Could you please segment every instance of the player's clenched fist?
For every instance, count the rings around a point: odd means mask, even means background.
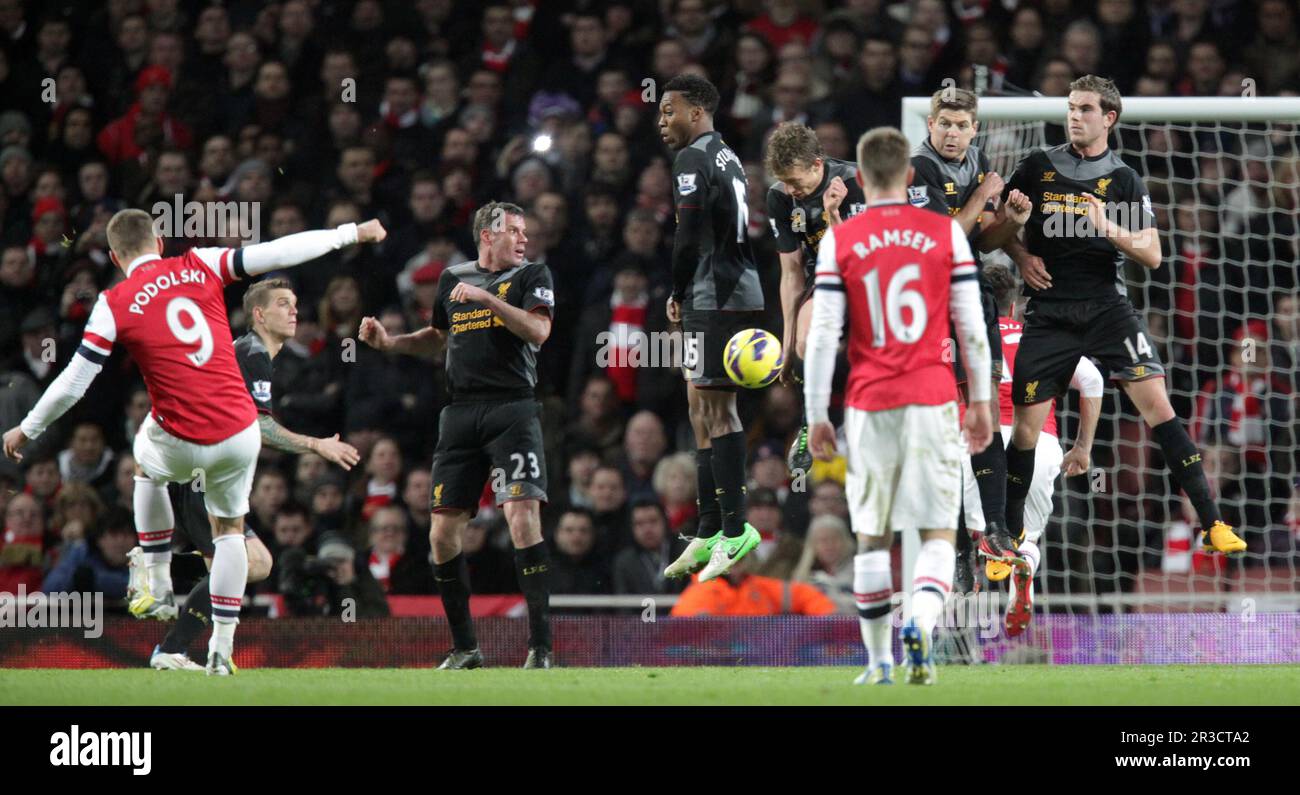
[[[450,298],[453,302],[462,303],[487,303],[491,299],[491,295],[483,289],[462,281],[456,284],[450,294]]]
[[[1000,175],[995,172],[986,172],[984,179],[980,184],[979,188],[986,200],[991,200],[1000,197],[1005,184]]]
[[[5,456],[15,461],[21,461],[23,457],[20,452],[21,448],[26,445],[29,440],[20,428],[16,426],[5,433],[3,437],[3,448]]]
[[[357,225],[357,238],[359,243],[377,243],[383,241],[387,235],[387,231],[377,219],[372,219]]]
[[[1032,207],[1032,203],[1026,194],[1014,188],[1009,194],[1004,205],[1004,212],[1007,218],[1019,225],[1023,226],[1027,223]]]
[[[389,350],[392,345],[392,341],[383,326],[375,317],[363,317],[359,330],[359,336],[363,342],[373,348],[383,351]]]
[[[835,176],[830,182],[823,193],[823,204],[826,211],[833,216],[838,215],[841,202],[847,196],[848,188],[841,177]]]
[[[810,427],[809,446],[815,459],[825,462],[831,461],[837,456],[834,427],[828,422],[820,422],[814,424]]]

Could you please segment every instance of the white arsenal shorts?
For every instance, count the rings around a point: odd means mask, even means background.
[[[150,412],[142,423],[134,441],[133,453],[138,465],[149,478],[159,481],[188,483],[200,477],[206,508],[210,514],[223,518],[241,517],[248,513],[251,489],[261,445],[260,427],[256,421],[243,430],[226,439],[211,445],[201,445],[174,437],[159,426]]]
[[[845,427],[847,467],[846,490],[854,533],[881,536],[888,530],[925,529],[956,529],[961,503],[961,464],[966,452],[960,437],[957,403],[951,402],[933,406],[913,405],[879,411],[845,408]]]

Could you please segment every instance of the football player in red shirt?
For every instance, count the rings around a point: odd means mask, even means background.
[[[156,235],[151,216],[142,210],[132,209],[117,212],[106,227],[111,259],[127,277],[98,296],[76,354],[18,427],[4,433],[4,454],[20,461],[22,446],[42,433],[80,399],[117,343],[123,343],[141,371],[153,405],[133,443],[137,468],[133,501],[137,531],[148,572],[148,586],[131,598],[130,612],[140,617],[172,618],[176,616],[170,573],[170,542],[175,520],[165,484],[200,480],[216,546],[210,573],[213,628],[207,667],[208,674],[227,675],[236,671],[230,660],[248,568],[243,521],[261,442],[256,410],[237,363],[223,295],[225,285],[237,280],[306,262],[349,244],[382,241],[387,233],[377,220],[300,233],[242,248],[195,248],[178,257],[162,258],[164,240]]]

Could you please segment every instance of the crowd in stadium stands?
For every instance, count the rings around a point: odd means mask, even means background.
[[[557,594],[677,592],[661,573],[694,516],[695,483],[684,388],[677,369],[620,367],[629,332],[663,330],[673,220],[669,153],[656,136],[657,88],[679,73],[706,74],[722,91],[717,123],[749,172],[749,232],[766,277],[771,329],[778,329],[777,264],[765,213],[764,136],[790,119],[813,125],[830,157],[852,159],[852,143],[871,126],[900,124],[900,97],[931,94],[947,76],[968,87],[979,64],[996,88],[1064,96],[1070,79],[1090,71],[1112,75],[1125,95],[1240,95],[1245,77],[1259,94],[1293,94],[1300,86],[1300,48],[1293,0],[1040,0],[826,0],[516,0],[509,2],[454,0],[226,0],[0,0],[0,426],[13,427],[70,358],[97,292],[122,277],[106,256],[105,223],[117,209],[189,202],[246,202],[259,240],[377,216],[391,232],[382,247],[352,247],[287,273],[298,294],[298,332],[275,360],[276,415],[288,429],[320,437],[339,433],[363,452],[363,464],[348,474],[310,453],[295,458],[264,447],[248,519],[279,560],[296,547],[313,553],[325,532],[343,533],[357,553],[344,581],[363,576],[387,594],[429,593],[429,466],[446,385],[436,363],[377,352],[355,341],[361,317],[375,314],[391,333],[427,325],[441,270],[476,256],[468,226],[474,209],[490,199],[515,201],[527,210],[528,256],[553,270],[557,305],[553,332],[540,354],[550,499],[544,517]],[[1293,556],[1300,522],[1295,480],[1294,399],[1300,328],[1296,304],[1297,180],[1294,130],[1283,127],[1242,158],[1201,148],[1196,197],[1163,181],[1159,147],[1147,150],[1167,265],[1154,274],[1149,324],[1184,396],[1180,409],[1209,453],[1229,516],[1256,548]],[[150,406],[135,369],[118,348],[82,403],[15,466],[0,468],[0,590],[84,587],[122,594],[132,492],[131,438]],[[776,387],[742,396],[752,453],[748,519],[765,532],[767,553],[752,573],[815,584],[826,596],[776,588],[770,610],[852,611],[850,541],[841,463],[792,480],[783,455],[801,420],[798,392]],[[465,540],[475,593],[516,591],[501,516],[486,499]],[[1157,466],[1141,460],[1138,423],[1119,424],[1121,439],[1106,439],[1104,422],[1097,462],[1120,467],[1117,488],[1128,494],[1167,494]],[[1161,519],[1177,508],[1133,499],[1120,510],[1155,518],[1155,533],[1130,544],[1159,556]],[[207,228],[167,241],[169,255],[199,244],[237,245],[246,233]],[[237,335],[245,328],[238,283],[226,295]],[[691,599],[698,611],[738,598],[720,591]],[[1125,461],[1107,460],[1107,442],[1133,440]],[[1245,336],[1261,342],[1251,362],[1240,357]],[[598,334],[617,333],[602,362]],[[254,589],[276,591],[277,573]]]

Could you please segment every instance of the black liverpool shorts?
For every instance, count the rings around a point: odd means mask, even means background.
[[[1081,356],[1096,359],[1114,380],[1136,381],[1164,375],[1164,368],[1149,339],[1143,318],[1127,299],[1118,295],[1111,297],[1073,301],[1031,300],[1025,311],[1024,329],[1016,358],[1013,376],[1012,401],[1020,405],[1028,405],[1064,395]]]
[[[174,533],[185,539],[193,549],[201,553],[203,557],[211,559],[215,551],[210,524],[202,490],[193,483],[168,483],[167,488],[174,515]],[[246,518],[244,535],[246,539],[257,538],[256,534],[247,524]]]
[[[439,419],[439,436],[433,459],[430,507],[432,511],[460,509],[476,515],[485,482],[491,482],[497,506],[512,500],[528,499],[547,500],[547,477],[541,425],[541,403],[531,398],[454,402],[443,409]]]
[[[683,310],[682,315],[682,330],[687,335],[683,347],[683,367],[688,381],[698,387],[725,388],[736,388],[735,383],[727,376],[724,365],[725,348],[732,336],[745,329],[761,328],[762,312],[753,311]]]

